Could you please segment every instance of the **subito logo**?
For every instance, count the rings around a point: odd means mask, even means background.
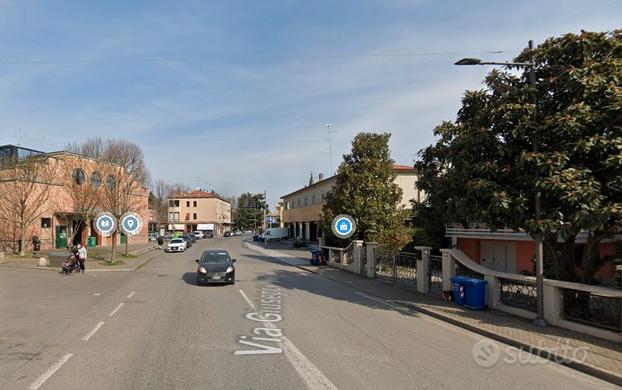
[[[479,366],[483,368],[488,368],[492,367],[499,361],[500,357],[500,349],[497,343],[490,340],[481,340],[475,344],[472,350],[472,356],[475,363]]]

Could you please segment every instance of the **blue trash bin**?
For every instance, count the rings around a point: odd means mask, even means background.
[[[471,278],[464,278],[462,282],[464,287],[465,292],[464,297],[464,306],[471,309],[478,310],[482,310],[486,308],[486,293],[487,281],[479,279]]]
[[[312,256],[311,261],[311,265],[320,265],[321,250],[312,250],[311,252]]]
[[[451,278],[454,300],[458,305],[463,306],[465,305],[465,281],[469,278],[461,276],[456,276]]]

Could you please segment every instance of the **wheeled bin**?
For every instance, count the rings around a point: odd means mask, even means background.
[[[454,301],[457,305],[464,306],[465,304],[465,286],[464,281],[469,278],[461,276],[455,276],[451,278],[452,286]]]
[[[486,308],[486,293],[487,281],[479,279],[473,278],[465,278],[463,282],[465,289],[465,293],[464,306],[471,309],[478,310],[482,310]]]

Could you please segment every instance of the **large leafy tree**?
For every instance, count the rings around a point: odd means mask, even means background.
[[[598,255],[598,245],[604,238],[612,236],[619,229],[622,216],[622,66],[622,29],[606,33],[585,32],[550,38],[534,50],[537,86],[534,90],[529,87],[527,71],[517,75],[516,69],[494,70],[485,78],[485,89],[465,92],[456,122],[444,122],[435,129],[439,141],[420,152],[420,187],[428,193],[427,206],[437,208],[439,216],[446,221],[469,223],[485,223],[492,228],[507,227],[526,230],[531,236],[544,238],[546,259],[552,260],[557,278],[588,283],[593,282],[594,273],[608,260]],[[587,232],[587,239],[581,259],[575,260],[575,242],[580,232]],[[536,221],[533,200],[535,191],[541,192],[542,214]],[[527,62],[529,54],[526,49],[514,61]],[[537,138],[539,150],[532,149]],[[561,249],[557,244],[558,239],[564,240]],[[575,263],[580,263],[580,273],[576,271]]]
[[[410,233],[404,225],[404,221],[408,216],[408,211],[400,206],[402,191],[395,181],[396,175],[392,167],[393,161],[390,156],[388,143],[391,135],[387,133],[378,134],[361,132],[357,134],[352,142],[352,149],[350,153],[343,156],[343,161],[340,166],[335,187],[327,193],[326,202],[323,207],[321,224],[327,238],[335,240],[330,227],[333,218],[340,214],[349,214],[357,221],[357,230],[353,239],[369,240],[375,240],[388,249],[399,249],[410,241]]]
[[[263,193],[254,194],[248,193],[242,193],[237,200],[237,210],[235,223],[235,227],[240,230],[249,228],[256,229],[261,227],[264,215],[268,210],[268,206]]]

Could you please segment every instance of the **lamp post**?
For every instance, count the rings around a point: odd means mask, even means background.
[[[528,44],[529,50],[529,62],[489,62],[476,58],[464,58],[456,62],[455,65],[490,65],[513,66],[527,68],[529,71],[529,82],[532,89],[533,101],[533,107],[532,120],[535,125],[536,121],[537,105],[535,70],[535,65],[533,45],[533,41],[531,39]],[[543,259],[543,243],[541,233],[537,232],[533,237],[536,243],[536,278],[537,300],[537,316],[533,323],[538,326],[547,326],[548,324],[544,318],[544,282]],[[534,211],[536,223],[540,224],[541,210],[541,196],[540,192],[537,188],[534,195]],[[532,148],[533,152],[537,154],[539,147],[539,134],[534,125]],[[540,176],[539,169],[536,167],[534,174],[537,183]]]

